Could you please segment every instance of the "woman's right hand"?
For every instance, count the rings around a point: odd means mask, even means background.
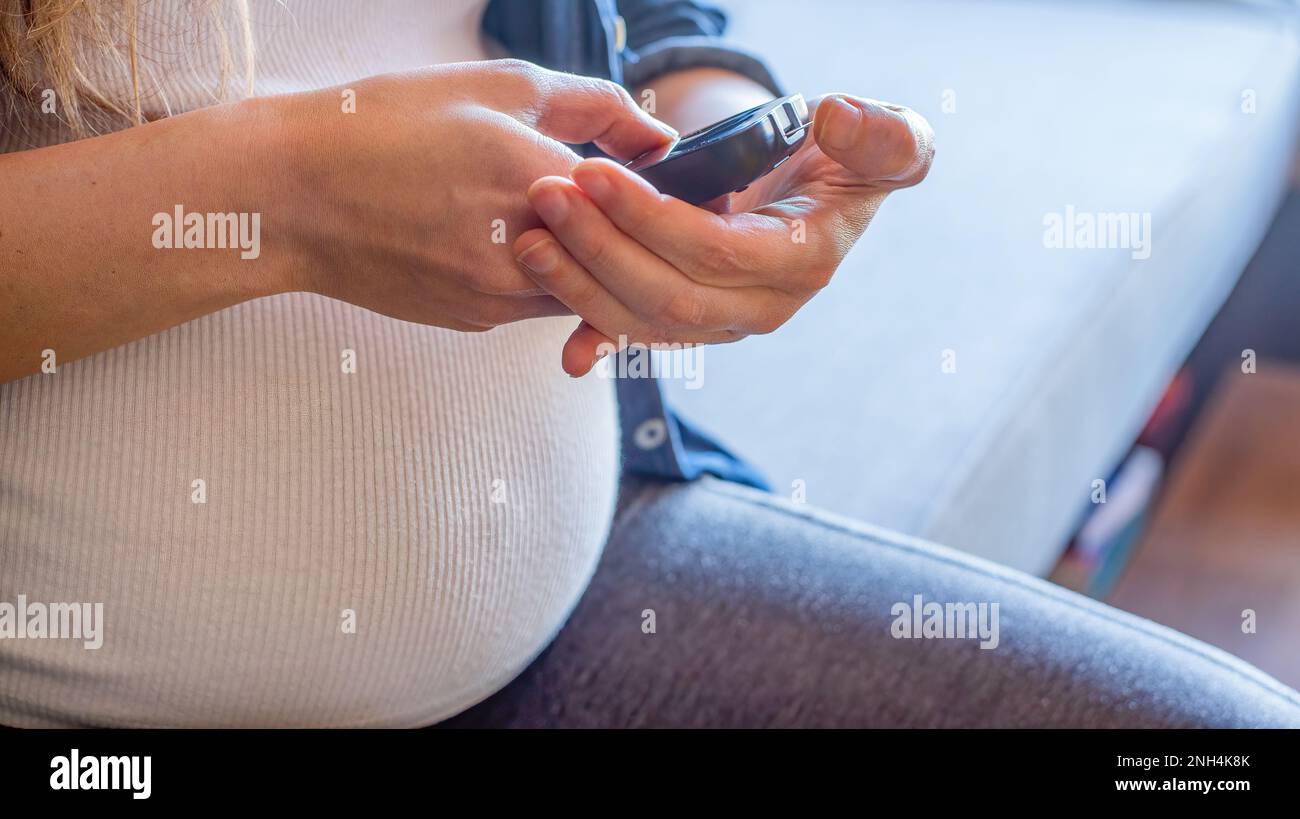
[[[346,88],[256,99],[205,108],[104,135],[0,156],[0,384],[56,367],[248,300],[294,290],[315,291],[404,320],[475,331],[530,317],[569,312],[518,270],[511,245],[522,232],[540,226],[525,197],[530,184],[544,175],[566,176],[579,158],[563,144],[594,141],[613,156],[629,157],[668,143],[673,135],[634,105],[626,93],[612,83],[550,72],[516,60],[451,65],[368,79]],[[258,218],[257,251],[246,257],[226,241],[157,245],[158,220],[182,208],[190,213]]]
[[[612,82],[557,73],[516,59],[448,65],[363,80],[349,87],[253,101],[257,116],[282,143],[269,192],[275,207],[263,208],[263,246],[269,251],[280,240],[293,247],[289,288],[318,292],[400,319],[472,332],[527,318],[571,312],[519,271],[511,248],[515,237],[540,225],[525,196],[531,183],[542,176],[567,174],[580,158],[565,145],[593,141],[610,156],[629,158],[670,144],[677,134],[640,109],[623,89]]]

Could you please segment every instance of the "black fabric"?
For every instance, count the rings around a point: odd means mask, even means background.
[[[672,37],[694,36],[717,37],[724,32],[727,21],[725,14],[716,7],[693,0],[510,0],[491,0],[483,20],[483,30],[513,55],[553,69],[621,81],[621,66],[615,40],[615,18],[622,15],[626,30],[626,48],[634,52]]]
[[[627,47],[636,52],[657,42],[671,37],[694,36],[720,36],[724,33],[727,23],[726,15],[717,7],[689,0],[619,0],[616,5],[627,26]]]

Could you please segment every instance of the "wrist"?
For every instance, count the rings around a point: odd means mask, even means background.
[[[256,256],[242,249],[231,286],[244,290],[239,295],[252,298],[297,291],[315,291],[314,262],[310,255],[311,196],[305,195],[300,172],[302,153],[284,97],[256,98],[203,110],[210,118],[205,127],[214,138],[207,144],[222,146],[222,159],[206,170],[216,187],[213,199],[222,203],[221,212],[235,212],[243,224],[256,225]]]

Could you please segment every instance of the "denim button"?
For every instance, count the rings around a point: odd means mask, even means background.
[[[660,446],[667,438],[667,426],[664,419],[656,417],[645,420],[638,425],[633,435],[634,442],[641,450],[649,450]]]

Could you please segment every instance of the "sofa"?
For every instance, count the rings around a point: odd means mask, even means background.
[[[741,452],[765,473],[779,494],[1041,576],[1051,571],[1086,509],[1096,480],[1107,478],[1129,449],[1169,381],[1225,299],[1266,229],[1285,188],[1300,109],[1300,55],[1296,7],[1282,3],[1208,2],[1000,2],[819,0],[807,15],[778,0],[732,0],[730,39],[769,58],[786,87],[811,95],[839,89],[905,104],[927,116],[938,135],[935,165],[924,185],[892,196],[828,288],[775,334],[704,351],[702,379],[665,381],[670,397],[695,423]],[[1084,217],[1133,216],[1136,231],[1123,246],[1090,247],[1051,236],[1064,223],[1069,235]]]

